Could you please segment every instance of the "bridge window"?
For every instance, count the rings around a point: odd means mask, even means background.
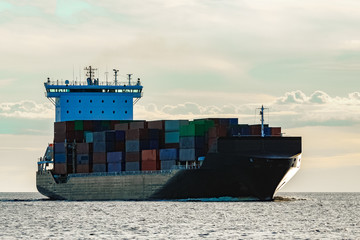
[[[79,114],[81,114],[81,111],[79,111]]]
[[[67,115],[69,112],[70,111],[67,111]]]
[[[90,100],[90,103],[92,103],[92,100]]]
[[[125,111],[125,114],[127,114],[127,111]]]
[[[92,111],[90,111],[90,114],[92,114]]]
[[[125,100],[125,103],[127,103],[127,100]]]
[[[113,111],[113,114],[115,114],[115,111]]]
[[[69,102],[68,98],[67,100],[67,104]]]
[[[115,100],[113,100],[113,103],[115,103]]]
[[[102,115],[104,112],[105,111],[102,111]]]
[[[79,103],[81,103],[81,100],[79,100]]]
[[[102,103],[104,103],[104,100],[102,100]]]

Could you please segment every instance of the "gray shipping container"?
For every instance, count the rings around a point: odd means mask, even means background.
[[[169,170],[173,168],[176,164],[176,160],[167,160],[165,161],[161,161],[161,170]]]
[[[65,147],[65,143],[63,142],[59,142],[61,143],[55,143],[54,153],[66,153]]]
[[[106,172],[106,164],[93,164],[93,172]]]
[[[126,152],[138,152],[142,150],[145,150],[149,148],[149,141],[145,140],[128,140],[125,142],[125,146]]]
[[[203,156],[204,156],[204,151],[201,149],[180,149],[179,152],[179,160],[182,161],[193,161],[198,159],[198,157]]]
[[[140,171],[140,162],[126,162],[125,169],[125,171]]]
[[[202,149],[205,147],[205,137],[203,136],[189,136],[187,137],[180,137],[180,148],[187,149],[193,148]]]

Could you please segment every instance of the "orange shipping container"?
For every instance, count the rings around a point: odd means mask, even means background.
[[[155,149],[151,150],[142,150],[142,161],[159,161],[159,151]]]
[[[147,160],[149,161],[143,161],[141,164],[141,170],[144,171],[151,171],[160,170],[161,168],[161,162],[159,161],[151,161]]]

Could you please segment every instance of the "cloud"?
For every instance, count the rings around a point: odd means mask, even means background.
[[[340,126],[357,124],[360,120],[360,92],[353,92],[344,97],[332,96],[323,91],[316,91],[309,95],[299,90],[288,92],[279,97],[267,98],[269,101],[265,103],[261,100],[239,104],[201,104],[189,101],[184,103],[158,104],[151,103],[147,104],[138,103],[134,108],[134,119],[144,119],[148,120],[165,119],[191,119],[213,117],[226,117],[239,118],[239,122],[252,124],[259,123],[259,117],[256,109],[260,107],[263,103],[265,107],[269,108],[269,114],[266,114],[266,121],[268,121],[273,125],[280,125],[286,127],[291,127],[312,126],[316,125],[325,126]],[[0,117],[23,119],[38,119],[49,120],[54,118],[54,106],[50,103],[37,103],[33,101],[28,100],[24,101],[3,103],[0,104]],[[202,94],[203,99],[211,99],[211,95],[206,96]],[[269,99],[276,99],[271,101]]]
[[[14,118],[37,119],[49,119],[54,118],[54,106],[50,103],[44,103],[40,104],[33,101],[28,100],[25,100],[17,102],[0,103],[0,117]]]
[[[295,91],[287,92],[282,96],[276,98],[272,101],[269,101],[263,105],[269,109],[269,114],[266,114],[266,120],[272,124],[287,127],[316,126],[344,126],[357,124],[360,120],[360,113],[359,109],[360,101],[360,92],[349,93],[347,97],[331,96],[323,91],[318,90],[309,95],[299,90]],[[190,119],[212,117],[238,117],[240,122],[253,124],[259,122],[259,118],[256,109],[262,105],[262,102],[254,102],[243,104],[225,104],[221,105],[211,104],[207,105],[188,102],[177,104],[160,106],[155,104],[135,106],[135,114],[143,119],[167,119],[186,118]],[[206,97],[210,99],[211,95]]]

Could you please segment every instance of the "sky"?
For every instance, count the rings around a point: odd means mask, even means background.
[[[265,120],[272,126],[281,126],[286,136],[303,136],[303,153],[301,170],[281,191],[300,192],[360,192],[360,46],[360,2],[355,0],[314,0],[310,1],[280,0],[187,0],[173,1],[157,0],[145,1],[39,0],[1,0],[0,7],[0,192],[36,191],[35,181],[36,163],[53,137],[54,106],[45,98],[43,82],[47,79],[76,81],[84,80],[84,67],[91,65],[98,69],[97,77],[113,79],[112,69],[119,69],[120,78],[125,80],[128,73],[141,80],[144,87],[144,96],[134,107],[134,118],[150,120],[163,119],[189,119],[211,117],[238,117],[240,123],[259,124],[255,109],[263,105],[269,109]]]

